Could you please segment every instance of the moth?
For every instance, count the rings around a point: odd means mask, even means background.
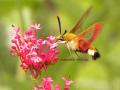
[[[97,22],[92,25],[86,29],[81,32],[77,34],[74,33],[79,29],[81,24],[83,20],[83,18],[84,18],[88,15],[91,10],[91,6],[82,16],[74,26],[68,33],[66,29],[65,31],[62,35],[61,32],[61,23],[60,18],[61,17],[57,16],[59,27],[60,32],[60,36],[57,37],[57,41],[61,41],[66,44],[68,48],[72,50],[72,51],[85,53],[93,57],[91,58],[94,60],[95,60],[99,58],[100,56],[100,54],[97,48],[93,45],[92,44],[93,40],[94,42],[95,40],[99,34],[102,29],[103,25],[103,23],[101,22]],[[89,35],[89,32],[93,32],[92,33],[89,38],[85,37],[88,33]]]

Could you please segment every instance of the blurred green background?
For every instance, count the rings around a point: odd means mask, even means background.
[[[61,17],[62,27],[63,32],[66,28],[68,31],[72,28],[75,23],[85,11],[88,7],[93,6],[93,9],[89,17],[87,18],[82,26],[83,29],[98,21],[103,21],[104,25],[103,29],[96,41],[92,43],[99,49],[99,50],[101,54],[101,58],[99,60],[95,61],[91,61],[91,59],[88,61],[69,61],[61,60],[54,65],[50,66],[46,72],[43,71],[41,77],[44,76],[52,76],[54,80],[54,83],[58,82],[62,84],[63,82],[59,79],[63,76],[69,77],[70,79],[75,80],[75,83],[71,86],[71,90],[120,90],[120,11],[119,13],[120,7],[120,0],[0,0],[0,90],[32,90],[35,84],[39,82],[30,79],[29,75],[26,76],[22,70],[18,69],[19,65],[18,58],[16,57],[11,56],[9,51],[10,41],[10,28],[12,24],[16,24],[15,25],[20,27],[25,31],[31,24],[36,22],[41,24],[42,29],[38,33],[38,37],[44,38],[45,37],[51,35],[55,35],[56,37],[59,33],[58,25],[56,17],[58,15]],[[67,58],[71,58],[69,52],[64,45],[62,45],[58,48],[60,52],[59,58],[62,59]],[[79,54],[81,58],[82,57],[89,58],[88,55]],[[75,54],[73,52],[73,57],[77,58],[76,57]]]

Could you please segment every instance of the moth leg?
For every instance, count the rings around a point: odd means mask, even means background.
[[[88,61],[88,59],[84,58],[80,58],[80,57],[77,52],[78,51],[74,51],[76,55],[79,59],[81,61]]]
[[[79,57],[78,53],[76,52],[78,51],[74,51],[77,57],[78,56]]]
[[[70,54],[73,58],[75,60],[74,56],[72,55],[72,51],[69,47],[69,45],[66,41],[65,45],[67,48]]]

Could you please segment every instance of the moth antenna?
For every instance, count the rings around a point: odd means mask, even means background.
[[[61,23],[60,18],[61,17],[57,16],[59,26],[60,36],[61,34]]]

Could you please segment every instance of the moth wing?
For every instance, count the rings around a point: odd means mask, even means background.
[[[81,24],[84,20],[86,18],[87,18],[92,8],[92,6],[87,9],[87,10],[81,17],[74,26],[70,31],[70,33],[74,33],[79,29]]]
[[[96,39],[100,32],[103,26],[103,23],[102,22],[98,22],[92,25],[92,26],[81,32],[78,36],[85,38],[87,38],[88,42],[91,43]]]

